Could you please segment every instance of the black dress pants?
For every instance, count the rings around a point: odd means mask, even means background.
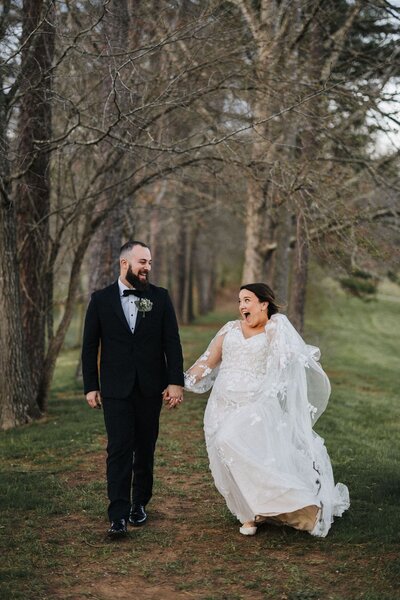
[[[128,520],[131,504],[141,504],[146,505],[152,496],[154,455],[159,428],[159,419],[162,402],[161,394],[157,397],[145,397],[136,385],[131,394],[126,398],[103,398],[103,407],[105,424],[108,438],[107,451],[107,484],[109,503],[108,513],[110,521],[118,520],[123,518]]]

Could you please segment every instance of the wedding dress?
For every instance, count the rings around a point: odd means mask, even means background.
[[[239,320],[228,322],[217,334],[206,351],[185,374],[185,389],[199,393],[207,392],[213,385],[205,413],[204,429],[211,470],[217,488],[224,498],[230,511],[242,522],[272,520],[308,531],[313,535],[323,537],[327,535],[334,516],[340,516],[350,506],[348,488],[339,482],[335,487],[330,460],[322,438],[312,430],[313,425],[325,409],[330,395],[330,382],[318,362],[320,354],[318,348],[306,344],[284,315],[276,314],[271,317],[262,333],[245,338]]]

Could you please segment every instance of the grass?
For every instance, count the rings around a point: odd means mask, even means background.
[[[0,508],[1,600],[24,600],[144,598],[195,598],[201,600],[394,600],[400,597],[396,585],[400,578],[399,549],[399,462],[398,354],[400,295],[396,286],[368,303],[346,295],[327,279],[309,292],[306,339],[322,348],[322,361],[331,378],[333,392],[328,409],[317,425],[318,432],[324,437],[333,462],[335,478],[349,485],[352,503],[350,511],[333,526],[328,538],[320,540],[290,529],[266,527],[251,539],[238,536],[237,524],[212,484],[202,430],[202,418],[207,398],[189,395],[179,411],[163,411],[157,454],[155,494],[149,508],[150,518],[148,526],[132,531],[128,540],[118,545],[105,540],[106,514],[104,427],[101,412],[88,410],[74,376],[78,351],[68,349],[59,360],[47,419],[0,435],[1,469]],[[234,316],[234,304],[197,321],[193,326],[181,329],[187,364],[199,355],[220,325]]]

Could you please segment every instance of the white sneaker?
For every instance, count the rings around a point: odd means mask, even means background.
[[[243,535],[251,536],[255,535],[257,531],[257,527],[255,526],[241,526],[239,529],[240,533]]]

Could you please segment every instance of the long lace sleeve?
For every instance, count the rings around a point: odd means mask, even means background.
[[[206,350],[185,373],[185,389],[192,392],[199,393],[203,393],[209,390],[213,385],[218,374],[219,368],[222,358],[222,346],[225,335],[232,327],[234,322],[227,322],[218,332],[211,342]]]

